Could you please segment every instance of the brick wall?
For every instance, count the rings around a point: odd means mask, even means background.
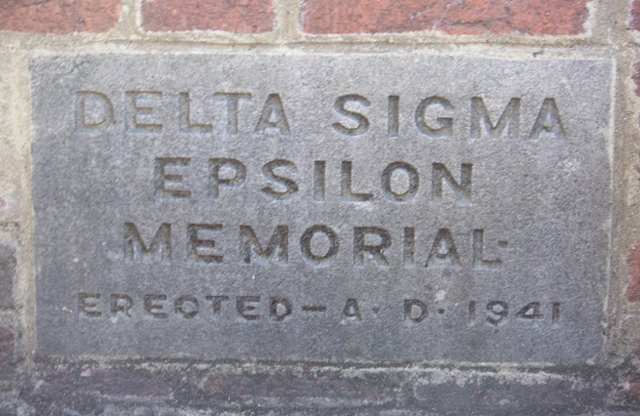
[[[640,1],[574,0],[349,0],[4,0],[0,2],[0,415],[152,415],[205,414],[266,414],[271,410],[280,414],[399,414],[409,409],[436,414],[584,414],[631,415],[640,412],[640,139]],[[188,360],[101,359],[87,356],[77,360],[37,356],[34,352],[35,280],[32,240],[34,221],[31,199],[31,167],[30,150],[32,135],[29,66],[31,58],[49,54],[77,54],[166,51],[232,51],[240,47],[245,52],[289,51],[346,53],[426,50],[444,54],[487,55],[518,59],[605,57],[614,60],[617,68],[613,120],[616,133],[611,151],[614,168],[613,218],[611,248],[607,306],[603,332],[605,347],[598,359],[584,367],[508,367],[444,365],[424,363],[401,366],[349,363],[192,362]]]
[[[357,0],[350,2],[331,0],[311,0],[298,3],[286,0],[207,1],[199,0],[156,0],[135,2],[112,0],[23,1],[7,0],[0,7],[0,29],[13,32],[48,34],[103,33],[120,29],[127,32],[165,32],[218,31],[247,34],[283,32],[282,23],[286,22],[290,30],[305,34],[374,34],[420,32],[427,37],[440,34],[481,36],[490,34],[504,35],[570,36],[587,34],[590,29],[585,25],[590,18],[589,6],[594,4],[585,0],[547,1],[530,0],[515,2],[505,0],[457,1],[438,0],[429,2],[413,0],[386,1]],[[639,7],[634,3],[632,11]]]

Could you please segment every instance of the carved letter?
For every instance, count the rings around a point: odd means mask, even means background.
[[[513,98],[510,100],[495,126],[493,124],[490,119],[490,116],[481,97],[472,97],[471,102],[470,137],[472,140],[481,139],[483,129],[491,139],[499,139],[506,126],[508,139],[517,139],[519,135],[520,109],[520,98]]]
[[[247,320],[259,320],[261,316],[254,314],[247,313],[256,310],[256,306],[249,304],[260,302],[260,296],[237,296],[236,301],[236,310],[240,316]]]
[[[178,189],[166,189],[165,186],[168,182],[174,185],[179,185],[182,181],[182,175],[176,174],[169,174],[165,173],[165,167],[176,167],[174,166],[187,167],[190,163],[190,158],[155,158],[154,183],[155,196],[159,198],[190,198],[192,193],[188,190]]]
[[[292,304],[286,298],[278,297],[271,297],[270,300],[270,319],[274,321],[284,321],[288,316],[292,314],[293,308]]]
[[[118,313],[122,313],[124,316],[131,317],[130,309],[133,305],[133,301],[129,295],[123,294],[110,294],[111,311],[111,315],[114,317],[118,316]]]
[[[491,260],[483,260],[483,248],[484,243],[483,241],[484,229],[477,229],[473,231],[473,254],[472,267],[476,269],[492,269],[501,268],[503,262],[499,259]]]
[[[138,121],[138,115],[142,115],[146,118],[150,116],[154,113],[154,107],[149,106],[139,107],[138,98],[148,104],[158,105],[161,101],[162,93],[153,91],[128,91],[126,94],[128,99],[127,102],[127,110],[126,127],[128,132],[137,133],[160,133],[162,130],[162,124],[158,123],[145,123]]]
[[[369,201],[373,199],[373,195],[369,193],[354,193],[352,190],[352,161],[342,161],[341,166],[341,196],[343,201],[364,202]]]
[[[105,130],[113,121],[113,107],[110,101],[106,95],[99,92],[91,91],[78,91],[76,94],[76,131],[86,133],[97,133]],[[96,114],[98,112],[101,114]]]
[[[306,260],[316,264],[320,264],[329,261],[329,259],[337,253],[339,248],[339,242],[337,234],[329,227],[322,225],[314,225],[303,232],[300,242],[301,250]],[[316,233],[320,233],[324,234],[328,241],[329,247],[324,255],[320,256],[312,253],[311,246],[311,241]]]
[[[151,263],[159,261],[163,263],[171,263],[171,225],[167,223],[161,224],[155,234],[149,247],[143,241],[134,223],[124,223],[124,259],[126,262],[141,261],[144,263]]]
[[[290,129],[279,94],[270,94],[267,99],[254,133],[259,134],[263,134],[267,128],[277,128],[282,135],[290,135]]]
[[[209,197],[216,200],[219,196],[219,186],[225,186],[231,188],[239,187],[244,182],[246,175],[246,167],[239,161],[234,159],[222,158],[209,159],[210,170],[209,177]],[[234,176],[230,178],[220,178],[220,171],[222,168],[231,169],[234,171]]]
[[[180,130],[187,133],[207,133],[212,131],[212,125],[208,124],[192,124],[190,120],[190,98],[188,92],[181,92],[179,96],[180,98],[179,112],[180,116]]]
[[[220,316],[222,302],[227,301],[229,300],[228,296],[220,295],[222,296],[214,296],[208,295],[210,296],[206,296],[206,299],[211,301],[213,310],[214,319]]]
[[[246,264],[251,264],[252,252],[257,257],[256,261],[260,264],[267,264],[275,252],[275,261],[277,264],[284,265],[288,264],[288,227],[284,225],[277,226],[268,243],[266,249],[263,250],[261,244],[251,226],[240,225],[240,255],[241,263]]]
[[[222,255],[211,254],[211,250],[215,247],[215,241],[211,239],[203,239],[199,237],[199,231],[210,232],[216,232],[222,230],[222,224],[189,224],[187,230],[187,255],[189,259],[195,262],[208,263],[222,263],[223,257]],[[202,254],[205,249],[208,254]]]
[[[404,227],[404,249],[403,262],[405,267],[409,267],[413,266],[414,262],[415,248],[415,229],[412,227]]]
[[[443,189],[442,183],[444,180],[448,184],[450,189],[454,192],[457,202],[461,205],[467,205],[471,203],[472,193],[472,164],[465,163],[461,164],[461,168],[460,183],[457,182],[443,163],[434,163],[432,170],[432,186],[431,199],[433,203],[442,203]]]
[[[538,140],[540,135],[543,131],[552,134],[556,139],[565,140],[567,139],[555,100],[552,98],[546,98],[544,101],[533,127],[529,137],[530,140]]]
[[[425,267],[433,267],[437,265],[447,265],[460,266],[461,264],[453,238],[450,230],[446,228],[439,229],[435,239],[426,264]]]
[[[319,202],[324,201],[325,195],[325,175],[326,161],[314,161],[314,175],[313,200]]]
[[[335,130],[343,134],[353,136],[365,134],[369,127],[369,120],[363,115],[359,113],[345,109],[345,105],[349,102],[356,102],[364,107],[370,107],[370,102],[364,97],[359,95],[351,94],[338,97],[334,105],[334,109],[338,114],[352,119],[357,122],[357,126],[352,128],[347,127],[337,122],[332,125]]]
[[[146,313],[154,318],[161,319],[167,318],[167,313],[161,312],[163,308],[163,304],[160,302],[166,301],[167,298],[166,295],[146,294],[144,296],[144,309]]]
[[[282,159],[276,159],[265,164],[262,170],[263,174],[266,178],[282,185],[286,188],[284,191],[277,191],[272,188],[273,187],[267,186],[261,189],[263,193],[277,200],[289,199],[294,194],[298,191],[298,186],[295,181],[286,177],[274,173],[274,170],[278,168],[284,168],[293,172],[297,172],[297,167],[293,162]]]
[[[417,299],[408,299],[404,301],[404,317],[405,321],[416,323],[423,321],[428,315],[427,305],[423,302]],[[416,310],[419,310],[417,317],[415,313]]]
[[[248,100],[251,98],[251,94],[247,93],[216,93],[212,96],[214,100],[222,100],[226,101],[227,105],[227,130],[228,134],[233,135],[238,134],[238,106],[240,99],[244,99]]]
[[[419,176],[416,168],[409,164],[404,162],[393,162],[386,167],[383,172],[381,177],[383,194],[391,201],[402,202],[407,202],[413,199],[419,188]],[[391,182],[393,174],[396,170],[404,171],[408,179],[408,185],[407,190],[403,193],[397,193],[392,190]]]
[[[375,263],[381,266],[388,266],[388,262],[382,251],[392,244],[391,235],[385,229],[374,227],[354,227],[354,264],[357,266],[364,266],[364,253],[367,252],[377,262]],[[379,239],[379,243],[374,245],[365,244],[366,235],[375,235]]]
[[[92,301],[97,300],[101,297],[99,293],[79,293],[78,298],[78,308],[81,315],[88,317],[99,317],[103,314],[96,310],[97,304]]]
[[[196,316],[199,311],[199,307],[198,300],[194,296],[188,295],[183,295],[176,300],[174,306],[175,313],[180,315],[187,319],[190,319]]]
[[[343,315],[348,319],[361,321],[362,319],[359,307],[356,299],[351,298],[346,301],[345,306],[343,310]]]
[[[388,138],[394,138],[398,137],[399,125],[399,96],[395,95],[388,96]]]
[[[432,105],[438,105],[448,112],[452,112],[454,108],[449,101],[442,97],[432,96],[422,101],[418,106],[415,113],[415,121],[418,128],[421,132],[431,138],[443,138],[447,139],[452,137],[453,133],[453,118],[447,117],[436,117],[437,125],[434,129],[428,125],[425,119],[425,114],[428,107]]]

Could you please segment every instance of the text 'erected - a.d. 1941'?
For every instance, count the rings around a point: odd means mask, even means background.
[[[43,354],[165,357],[178,356],[239,358],[502,361],[576,363],[594,356],[600,349],[609,231],[611,172],[609,156],[609,102],[612,66],[607,60],[512,60],[396,55],[357,56],[111,55],[39,58],[32,62],[35,135],[33,150],[36,233],[38,350]]]

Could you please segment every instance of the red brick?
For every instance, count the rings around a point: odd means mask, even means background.
[[[150,31],[179,31],[202,30],[219,30],[237,33],[256,33],[267,32],[273,30],[274,12],[271,0],[153,0],[142,3],[142,11],[143,29]]]
[[[105,32],[113,28],[117,25],[121,9],[121,0],[0,0],[0,30],[33,33],[41,33],[64,34],[76,32],[85,32],[94,33]]]
[[[519,33],[529,35],[576,35],[584,32],[583,25],[588,16],[587,0],[461,0],[457,1],[443,0],[306,0],[303,12],[303,28],[305,32],[318,34],[375,33],[392,33],[412,31],[438,31],[454,35],[467,34],[471,35]]]
[[[640,243],[637,243],[629,248],[627,252],[627,263],[631,280],[626,292],[626,297],[629,302],[636,302],[640,300]]]
[[[640,0],[633,0],[630,5],[630,13],[631,17],[630,22],[630,27],[636,30],[640,30]]]

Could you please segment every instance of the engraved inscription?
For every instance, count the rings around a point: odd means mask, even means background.
[[[521,134],[520,110],[522,105],[522,97],[511,97],[495,123],[482,97],[469,97],[470,106],[468,138],[475,141],[485,136],[493,140],[504,136],[509,139],[518,139]],[[143,90],[130,90],[125,92],[126,100],[124,110],[127,133],[161,134],[163,130],[163,124],[160,119],[161,110],[169,105],[162,91]],[[449,98],[438,96],[431,96],[423,99],[415,106],[414,123],[416,131],[431,139],[451,139],[459,122],[456,118],[456,109]],[[76,133],[96,134],[114,125],[114,102],[116,98],[101,91],[86,90],[75,92]],[[333,107],[337,120],[330,125],[336,133],[348,136],[358,136],[366,134],[370,129],[372,122],[366,114],[373,103],[367,97],[357,94],[347,94],[336,97]],[[535,104],[539,111],[526,136],[529,140],[537,140],[546,134],[560,140],[567,139],[561,113],[554,97],[545,97],[541,104]],[[275,132],[283,136],[290,136],[292,132],[280,93],[269,93],[257,118],[253,134],[262,136],[267,132]],[[250,92],[216,92],[205,98],[226,103],[226,134],[235,135],[239,134],[240,104],[247,101],[253,104],[255,95]],[[180,91],[172,104],[180,131],[186,133],[214,134],[213,124],[191,122],[191,91]],[[397,138],[400,130],[400,113],[401,95],[388,95],[387,114],[387,138]]]
[[[289,246],[290,234],[288,225],[277,225],[269,237],[261,239],[251,225],[240,225],[237,234],[221,224],[188,224],[186,231],[186,260],[195,263],[209,264],[220,263],[226,258],[222,253],[225,248],[217,246],[232,239],[236,240],[239,248],[236,257],[238,264],[266,266],[273,264],[285,266],[289,263]],[[412,227],[404,228],[403,252],[401,258],[390,258],[387,253],[395,243],[391,231],[380,227],[353,227],[352,243],[353,265],[361,267],[372,265],[383,267],[402,264],[407,267],[414,264],[416,253],[416,230]],[[484,259],[484,229],[471,230],[472,240],[470,245],[471,257],[466,259],[460,257],[451,229],[446,228],[437,229],[431,243],[422,248],[422,253],[427,255],[424,267],[467,267],[483,270],[500,269],[503,263],[501,259]],[[160,225],[151,243],[145,244],[134,223],[124,223],[124,262],[163,263],[169,265],[172,261],[170,253],[172,244],[171,224],[165,223]],[[318,265],[328,262],[340,252],[340,237],[332,227],[322,224],[315,224],[305,229],[301,234],[299,240],[300,256],[311,264]],[[502,249],[508,246],[508,241],[500,240],[495,244],[495,248]],[[314,245],[313,240],[324,241]],[[219,240],[215,240],[214,236],[220,236]]]
[[[301,305],[291,297],[279,295],[273,296],[262,296],[257,294],[232,296],[226,295],[211,295],[201,296],[189,294],[174,296],[163,294],[144,294],[139,301],[132,295],[121,293],[104,294],[89,292],[79,292],[77,298],[79,315],[84,318],[103,319],[143,319],[147,318],[160,319],[191,319],[197,316],[212,322],[221,320],[239,323],[264,320],[275,322],[295,322],[307,313],[322,314],[323,319],[338,320],[343,323],[358,322],[375,319],[381,314],[391,316],[406,327],[425,325],[436,317],[430,315],[430,309],[436,310],[438,316],[451,315],[465,315],[465,310],[458,305],[450,305],[448,309],[437,307],[437,299],[433,300],[411,298],[397,302],[402,308],[390,308],[383,312],[377,307],[371,308],[371,314],[365,314],[361,308],[358,298],[348,298],[332,301],[333,308],[323,305]],[[508,323],[515,324],[529,322],[533,325],[550,325],[556,329],[560,328],[560,302],[545,304],[538,302],[530,302],[519,308],[518,313],[512,314],[509,303],[499,300],[491,300],[486,303],[484,316],[476,316],[476,301],[469,301],[467,305],[467,326],[473,326],[484,323],[487,327],[499,327]],[[200,298],[210,302],[211,308],[200,308]],[[544,310],[550,311],[551,319],[545,315]],[[226,303],[235,298],[235,305]]]
[[[611,186],[609,105],[614,66],[607,59],[509,59],[432,56],[428,50],[413,54],[217,53],[201,51],[196,54],[169,54],[37,56],[31,61],[34,133],[32,152],[34,185],[37,355],[78,356],[274,360],[350,362],[529,363],[581,364],[597,355],[602,346],[601,328],[609,236]]]
[[[265,184],[259,192],[269,200],[286,200],[296,198],[300,191],[313,190],[313,201],[324,202],[328,197],[335,198],[338,194],[342,202],[373,202],[380,196],[391,202],[405,203],[414,199],[420,190],[420,170],[411,164],[403,161],[391,162],[381,169],[377,183],[371,183],[371,187],[376,186],[376,192],[362,192],[352,189],[356,170],[351,160],[341,160],[339,173],[333,169],[329,170],[325,160],[314,161],[312,169],[313,181],[309,184],[298,181],[299,169],[294,161],[283,159],[275,159],[265,163],[260,170]],[[209,199],[218,199],[224,188],[240,191],[247,178],[247,165],[240,160],[222,157],[209,159],[209,176],[199,181],[198,189],[185,188],[183,176],[201,167],[192,165],[192,159],[188,157],[156,157],[153,172],[153,190],[155,198],[199,198],[207,187]],[[438,204],[443,202],[448,188],[459,205],[467,205],[472,203],[473,163],[460,163],[459,180],[444,163],[434,162],[430,167],[431,183],[431,203]],[[340,188],[327,189],[327,175],[332,179],[339,175]],[[397,184],[404,180],[405,184]]]

